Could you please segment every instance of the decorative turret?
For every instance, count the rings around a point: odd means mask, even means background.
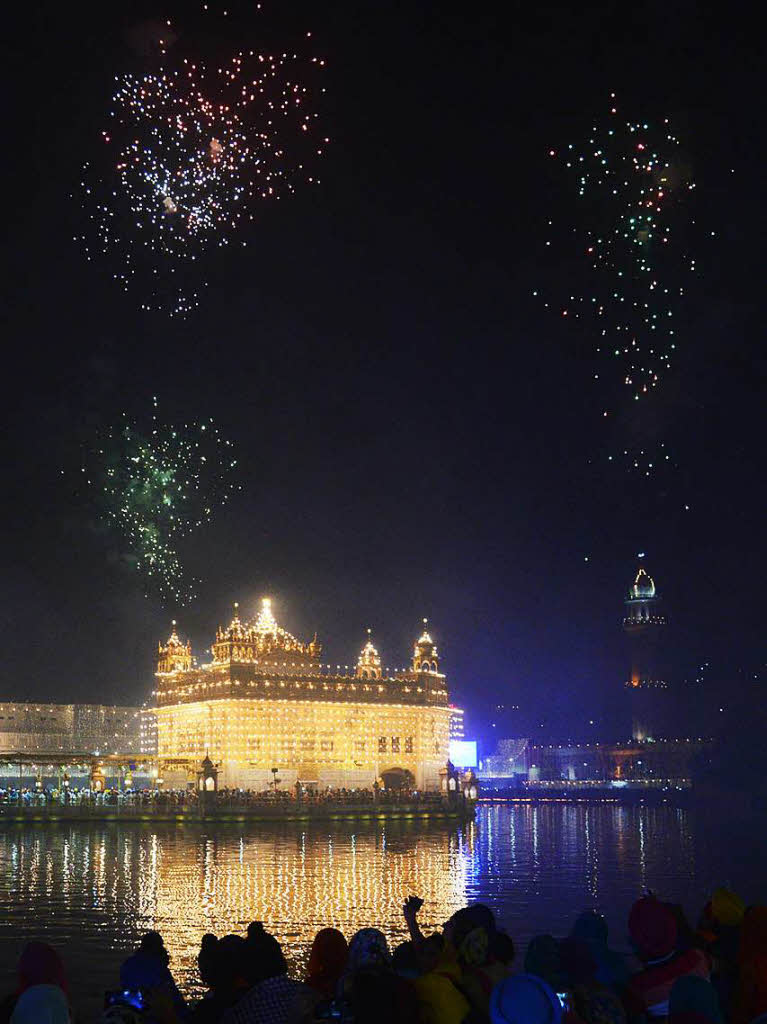
[[[206,755],[201,764],[197,774],[198,784],[198,791],[202,794],[214,792],[218,789],[218,768],[213,763],[207,751]]]
[[[246,630],[239,616],[239,603],[235,601],[233,606],[234,612],[233,618],[227,631],[227,635],[233,639],[242,639],[246,632]]]
[[[172,631],[167,642],[158,644],[158,658],[157,673],[167,673],[179,670],[185,671],[190,669],[192,664],[191,646],[188,642],[184,644],[178,635],[176,627],[177,623],[173,619],[172,624]]]
[[[252,637],[251,632],[239,617],[239,603],[235,602],[233,606],[233,618],[227,628],[217,627],[216,638],[212,650],[215,662],[248,661],[253,660]]]
[[[367,630],[368,637],[367,641],[361,652],[357,662],[356,675],[359,678],[380,679],[382,674],[381,665],[381,659],[379,654],[372,642],[370,629]]]
[[[439,659],[437,649],[435,644],[427,630],[428,619],[423,618],[424,628],[422,635],[416,642],[414,649],[413,664],[413,670],[418,673],[426,672],[437,673],[439,670]]]

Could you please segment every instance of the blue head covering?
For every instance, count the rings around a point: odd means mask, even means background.
[[[42,984],[29,987],[19,996],[10,1019],[13,1024],[69,1024],[70,1018],[68,1001],[66,996],[59,986],[48,984]]]
[[[571,932],[572,937],[588,944],[592,951],[601,948],[607,948],[608,928],[605,918],[597,912],[592,910],[587,910],[580,914],[576,920]]]
[[[625,957],[608,948],[608,927],[605,918],[596,911],[589,910],[583,912],[576,920],[571,932],[571,937],[580,941],[587,945],[596,963],[596,980],[602,985],[620,989],[628,983],[630,973]]]
[[[562,1007],[556,994],[544,980],[532,974],[521,974],[505,978],[496,985],[491,994],[489,1006],[490,1017],[492,1024],[560,1024],[563,1013]]]
[[[391,959],[386,938],[380,930],[373,928],[363,928],[356,933],[349,942],[347,970],[352,971],[362,968],[375,967],[390,967]]]
[[[549,934],[536,936],[531,939],[527,947],[524,963],[525,972],[543,980],[555,991],[563,991],[567,986],[566,973],[563,966],[559,941]]]

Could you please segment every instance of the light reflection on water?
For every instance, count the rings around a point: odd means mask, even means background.
[[[717,846],[716,834],[696,837],[692,812],[670,808],[626,808],[617,806],[544,804],[481,807],[476,822],[460,828],[419,822],[361,823],[204,828],[169,826],[6,826],[0,833],[0,961],[8,969],[26,937],[44,937],[65,950],[75,995],[90,994],[87,1006],[115,981],[117,964],[142,931],[155,927],[164,934],[174,971],[190,992],[196,986],[195,957],[203,932],[242,931],[251,919],[263,920],[284,944],[293,969],[300,975],[313,934],[329,923],[349,934],[370,923],[382,927],[395,942],[405,937],[400,908],[408,893],[424,896],[423,923],[438,927],[455,910],[473,899],[490,903],[521,948],[531,935],[543,931],[564,932],[580,909],[592,905],[605,911],[617,944],[622,945],[627,907],[644,886],[677,899],[694,911],[713,885],[723,881],[709,852]]]

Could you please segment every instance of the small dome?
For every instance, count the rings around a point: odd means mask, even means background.
[[[416,649],[429,647],[430,649],[435,645],[427,629],[428,620],[424,617],[423,621],[424,627],[423,632],[419,639],[416,642]]]
[[[381,661],[379,653],[372,642],[371,630],[368,630],[368,639],[360,654],[358,661],[358,666],[375,666],[380,667]]]
[[[630,598],[635,599],[645,599],[656,597],[656,590],[654,580],[648,575],[643,566],[640,566],[630,591]]]
[[[177,630],[177,624],[176,620],[172,620],[172,630],[164,646],[161,642],[158,646],[161,653],[183,652],[186,651],[186,646],[179,636]]]
[[[356,674],[357,678],[372,679],[381,679],[381,659],[378,651],[372,641],[372,634],[369,628],[367,634],[368,639],[361,652],[357,661]]]
[[[437,663],[438,653],[436,645],[429,633],[427,628],[428,620],[423,619],[424,627],[422,634],[415,643],[414,650],[414,659],[416,671],[423,670],[425,671],[430,670],[437,671]],[[421,666],[421,659],[435,659],[427,668],[425,664]]]
[[[239,616],[239,603],[234,601],[234,612],[232,620],[228,628],[222,630],[218,630],[217,638],[224,639],[241,639],[245,637],[248,631],[246,626],[242,622]]]

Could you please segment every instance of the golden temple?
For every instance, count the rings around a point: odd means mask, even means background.
[[[213,661],[197,666],[189,643],[179,638],[175,622],[168,641],[159,645],[156,696],[159,771],[167,786],[186,786],[206,756],[216,763],[218,787],[260,790],[270,787],[361,788],[408,785],[423,791],[437,791],[448,757],[450,711],[445,675],[440,672],[438,648],[425,628],[414,644],[411,668],[386,676],[369,633],[354,670],[344,675],[320,664],[321,645],[316,638],[305,644],[276,624],[269,598],[264,598],[254,622],[242,622],[237,604],[229,627],[219,627],[211,651]]]

